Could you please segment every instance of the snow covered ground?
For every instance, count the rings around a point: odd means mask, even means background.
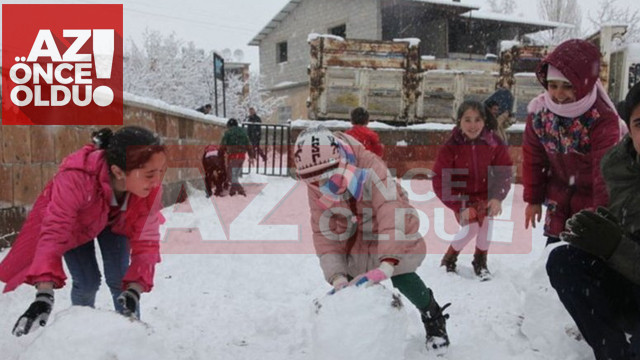
[[[171,242],[163,242],[163,261],[157,266],[155,290],[142,296],[142,322],[133,322],[113,312],[107,288],[101,287],[95,309],[70,307],[69,286],[56,292],[54,311],[47,326],[21,338],[15,338],[10,333],[15,321],[27,308],[34,296],[34,290],[24,285],[12,293],[0,295],[0,358],[5,359],[39,359],[58,360],[81,359],[261,359],[317,359],[335,349],[317,349],[318,344],[331,344],[344,352],[373,340],[378,349],[387,347],[403,352],[397,359],[415,360],[437,358],[424,349],[424,330],[417,311],[403,298],[404,307],[399,314],[385,317],[385,311],[375,308],[374,298],[382,296],[380,287],[354,289],[329,299],[325,295],[330,288],[324,281],[316,257],[304,247],[271,246],[274,238],[285,238],[308,230],[308,207],[306,201],[289,194],[305,190],[288,178],[269,178],[253,174],[243,178],[247,188],[248,198],[224,196],[213,203],[200,191],[191,189],[189,205],[169,207],[162,211],[168,220],[161,230],[166,237],[168,228],[182,227],[181,236],[188,238],[195,227],[207,242],[205,247],[171,247]],[[442,252],[429,254],[417,272],[433,290],[440,305],[450,301],[448,329],[452,345],[443,359],[592,359],[590,349],[584,342],[576,339],[577,330],[549,285],[544,266],[547,251],[544,247],[545,240],[538,226],[533,235],[532,251],[525,254],[489,254],[489,268],[494,274],[493,281],[481,282],[474,279],[470,254],[462,254],[459,260],[460,275],[447,274],[439,265]],[[348,302],[347,312],[366,311],[352,317],[355,321],[370,313],[381,319],[382,327],[368,327],[357,334],[357,327],[341,326],[331,330],[341,333],[326,333],[333,316],[337,325],[349,317],[337,311],[340,301]],[[300,228],[272,225],[278,219],[296,219]],[[522,206],[515,200],[512,217],[523,217]],[[241,246],[224,247],[227,236],[242,242]],[[315,298],[326,306],[316,315]],[[397,319],[397,324],[384,323],[389,319]],[[261,243],[247,240],[261,237]],[[264,220],[257,229],[258,218]],[[403,333],[400,340],[393,337]]]

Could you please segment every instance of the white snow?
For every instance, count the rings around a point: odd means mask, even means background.
[[[177,116],[191,118],[203,122],[211,122],[226,126],[227,119],[208,114],[206,115],[198,111],[186,108],[182,106],[172,105],[160,100],[152,98],[141,96],[126,92],[123,92],[123,98],[124,104],[131,105],[152,110],[158,110],[165,113]]]
[[[314,358],[318,360],[350,360],[357,359],[378,360],[401,359],[404,355],[404,344],[407,333],[407,317],[403,307],[392,307],[394,302],[391,291],[382,286],[372,286],[367,288],[361,287],[350,287],[319,299],[315,316],[313,318],[313,330],[312,334]],[[387,285],[391,288],[391,283],[386,280]]]
[[[267,177],[252,174],[243,178],[248,196],[206,199],[202,191],[190,189],[189,203],[165,208],[162,212],[169,221],[161,228],[163,260],[157,267],[153,292],[143,295],[141,301],[142,323],[130,321],[112,311],[112,300],[104,284],[99,291],[95,309],[70,307],[70,284],[57,292],[54,309],[47,326],[20,338],[11,335],[12,326],[34,298],[33,287],[22,286],[14,292],[0,295],[0,346],[2,360],[132,359],[211,359],[310,360],[333,351],[328,344],[333,344],[357,359],[356,346],[365,351],[369,345],[381,353],[404,352],[384,358],[404,360],[436,359],[424,349],[424,329],[417,311],[406,298],[402,297],[404,308],[394,313],[381,312],[372,305],[387,294],[379,294],[375,291],[345,291],[334,298],[325,297],[331,287],[325,282],[312,248],[303,248],[309,236],[309,212],[304,188],[290,178]],[[440,305],[450,302],[448,328],[452,345],[447,354],[439,359],[591,359],[592,355],[586,343],[575,339],[575,327],[550,286],[544,269],[547,252],[544,248],[545,239],[540,225],[534,230],[531,252],[520,254],[490,253],[488,265],[494,276],[492,281],[480,282],[474,278],[471,262],[472,243],[458,259],[459,275],[448,274],[439,265],[442,254],[432,248],[417,273],[434,292]],[[523,217],[522,188],[516,184],[514,203],[503,208],[515,219]],[[168,240],[169,226],[182,233],[177,237],[183,246],[171,250],[172,240]],[[334,335],[323,330],[339,324],[342,333]],[[504,242],[510,234],[500,227],[496,237]],[[191,237],[203,234],[195,247],[187,249]],[[324,306],[316,316],[314,299],[318,299]],[[369,315],[378,321],[369,320],[362,308],[372,308]],[[292,235],[298,240],[271,241]],[[430,181],[420,180],[417,184],[430,187]],[[251,241],[258,233],[265,241]],[[393,334],[382,334],[393,329]]]
[[[514,47],[515,46],[521,45],[521,43],[520,41],[512,40],[503,40],[499,42],[500,46],[500,53],[501,53],[506,50],[508,50]]]
[[[321,37],[335,40],[340,41],[344,41],[344,38],[339,36],[329,34],[309,33],[307,38],[307,42],[309,42],[316,39]]]
[[[490,20],[504,22],[508,22],[520,24],[526,24],[550,27],[551,28],[573,28],[574,26],[570,24],[551,21],[540,20],[527,17],[517,16],[510,14],[495,13],[490,11],[482,10],[471,10],[458,16],[465,18],[474,19]]]
[[[409,47],[417,47],[420,43],[420,39],[418,38],[394,38],[393,41],[396,42],[407,42],[409,43]]]

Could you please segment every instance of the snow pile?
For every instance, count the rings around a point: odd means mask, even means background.
[[[407,332],[407,316],[397,297],[393,297],[392,292],[383,286],[372,286],[367,288],[348,287],[332,295],[325,297],[318,302],[318,307],[313,330],[313,346],[315,359],[349,360],[356,359],[378,360],[400,359],[404,358],[405,339]]]
[[[538,350],[555,349],[557,358],[570,359],[588,359],[592,354],[591,349],[582,341],[577,341],[583,338],[574,322],[567,311],[562,307],[557,305],[560,301],[556,292],[550,283],[544,266],[537,266],[527,280],[528,285],[524,294],[523,320],[521,328],[522,332],[529,340],[533,349]],[[540,258],[544,262],[553,248],[566,245],[559,243],[545,248]],[[552,328],[547,324],[555,324]]]
[[[112,311],[98,310],[87,307],[80,307],[74,306],[59,312],[52,317],[46,327],[37,330],[35,334],[30,334],[20,339],[31,342],[21,354],[20,360],[61,359],[92,359],[99,360],[116,359],[120,360],[161,359],[170,359],[174,358],[166,350],[164,344],[167,339],[156,335],[145,323],[129,319]]]

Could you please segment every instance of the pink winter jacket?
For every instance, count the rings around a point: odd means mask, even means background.
[[[392,259],[398,261],[394,271],[394,275],[414,272],[424,259],[426,252],[426,245],[422,236],[419,232],[419,220],[416,214],[410,214],[415,210],[410,204],[406,193],[391,175],[383,161],[373,153],[368,151],[351,136],[335,131],[334,135],[352,146],[356,159],[356,167],[369,170],[373,172],[364,183],[362,200],[350,205],[349,199],[343,199],[325,213],[324,208],[318,203],[321,193],[316,187],[308,186],[308,198],[311,211],[311,223],[315,248],[326,280],[331,283],[337,275],[349,275],[353,277],[379,266],[382,259]],[[351,214],[351,206],[355,206],[357,218],[343,216]],[[333,234],[352,234],[351,230],[355,235],[337,239]],[[350,226],[357,225],[357,232]],[[321,225],[325,220],[326,228]]]
[[[103,150],[98,150],[92,145],[87,145],[63,159],[58,172],[38,197],[21,231],[7,256],[0,265],[0,280],[6,283],[4,292],[12,291],[22,283],[32,284],[51,281],[57,289],[65,285],[66,276],[63,270],[62,259],[65,252],[93,240],[107,225],[110,204],[112,196],[108,166],[105,159]],[[161,206],[161,187],[156,187],[147,198],[142,198],[130,194],[126,210],[115,219],[111,227],[114,233],[125,235],[129,240],[131,251],[130,266],[123,280],[123,289],[128,284],[134,282],[140,284],[146,292],[152,290],[155,265],[160,261],[159,248],[159,226],[164,220],[160,212]]]

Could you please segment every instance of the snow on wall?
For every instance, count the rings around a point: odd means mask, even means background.
[[[420,39],[416,38],[394,38],[393,41],[396,42],[407,42],[409,43],[409,47],[417,47],[420,43]]]
[[[169,104],[161,100],[136,95],[130,93],[124,92],[123,95],[124,104],[173,115],[183,117],[202,122],[210,123],[214,123],[226,126],[227,119],[213,115],[206,115],[193,109],[183,107]]]
[[[327,34],[311,33],[309,35],[308,33],[307,41],[309,42],[318,38],[327,38],[339,41],[344,41],[344,38],[343,38],[339,36]]]

